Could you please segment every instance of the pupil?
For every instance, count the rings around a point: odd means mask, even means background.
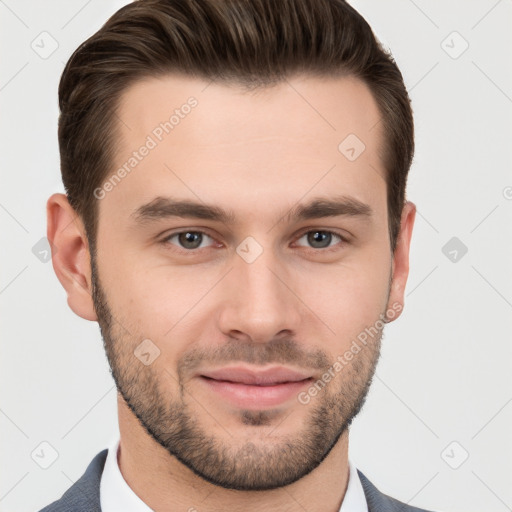
[[[320,231],[315,231],[317,232],[311,232],[308,236],[308,242],[312,244],[314,247],[318,247],[317,243],[320,242],[320,247],[328,247],[330,243],[331,239],[331,234],[329,233],[324,232]],[[322,246],[322,242],[328,242],[323,244]]]
[[[179,235],[179,240],[182,245],[186,248],[194,249],[200,246],[201,240],[201,234],[192,232],[186,232]]]

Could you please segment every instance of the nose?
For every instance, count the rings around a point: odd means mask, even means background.
[[[219,318],[219,327],[226,336],[237,339],[245,339],[265,343],[284,334],[290,336],[300,329],[302,302],[294,291],[294,276],[274,255],[272,250],[267,249],[254,261],[249,263],[242,258],[235,254],[233,263],[234,267],[228,275],[224,290],[226,296],[222,302]]]

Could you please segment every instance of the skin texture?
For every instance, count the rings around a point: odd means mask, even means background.
[[[198,102],[137,166],[100,200],[97,257],[92,261],[82,222],[61,193],[48,198],[48,238],[57,248],[52,265],[66,291],[70,308],[82,318],[99,322],[113,376],[117,384],[121,444],[118,460],[123,477],[138,496],[154,510],[247,511],[272,510],[338,511],[346,489],[348,476],[348,426],[364,402],[379,356],[381,328],[307,404],[293,398],[273,407],[238,407],[209,390],[197,373],[238,363],[256,368],[278,364],[306,372],[317,381],[352,345],[358,335],[384,318],[394,322],[402,311],[415,209],[410,201],[404,207],[397,249],[392,255],[388,231],[385,174],[380,155],[383,140],[377,105],[368,88],[356,78],[293,77],[272,87],[247,93],[235,85],[218,84],[176,75],[142,80],[124,92],[118,113],[122,121],[114,172],[145,142],[154,129],[192,96]],[[166,195],[232,210],[233,222],[173,217],[137,224],[131,214],[142,205]],[[285,216],[292,208],[316,198],[331,198],[342,195],[357,199],[371,207],[371,216],[334,216],[296,221]],[[350,134],[356,134],[366,149],[352,162],[337,147]],[[147,366],[134,354],[143,340],[160,354]],[[249,246],[252,255],[260,247],[262,251],[250,264],[237,250],[250,235],[258,244]],[[196,233],[197,249],[185,235],[169,237],[183,231]],[[315,239],[314,232],[333,232]]]

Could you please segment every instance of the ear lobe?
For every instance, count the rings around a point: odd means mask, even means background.
[[[398,318],[403,310],[404,302],[404,294],[409,272],[409,258],[410,246],[415,218],[416,210],[416,206],[411,201],[406,201],[401,216],[401,224],[396,247],[393,257],[392,266],[392,280],[388,303],[388,309],[393,308],[393,304],[400,304],[399,312],[390,322]]]
[[[47,202],[47,237],[52,248],[52,264],[55,272],[60,282],[66,291],[68,305],[77,315],[87,320],[96,321],[97,319],[92,298],[90,254],[88,242],[82,221],[69,203],[66,194],[57,193],[50,196]]]

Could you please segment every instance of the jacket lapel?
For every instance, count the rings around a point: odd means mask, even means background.
[[[69,512],[73,511],[88,512],[101,512],[100,497],[100,485],[101,477],[105,463],[108,449],[104,449],[94,457],[87,468],[84,474],[64,493],[60,499],[43,508],[40,512]]]

